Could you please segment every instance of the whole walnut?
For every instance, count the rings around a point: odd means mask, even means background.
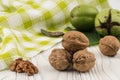
[[[65,70],[69,67],[71,63],[71,58],[72,60],[70,53],[64,49],[54,49],[50,55],[49,57],[49,61],[50,63],[55,69],[60,70]]]
[[[70,52],[74,52],[73,53],[79,50],[83,50],[84,49],[89,45],[89,41],[87,37],[82,33],[78,31],[69,31],[71,32],[66,32],[68,33],[64,34],[62,42],[63,47],[68,51]]]
[[[99,48],[102,54],[106,55],[107,56],[112,56],[116,55],[118,50],[119,50],[120,44],[117,38],[113,36],[105,36],[104,38],[100,39],[99,44]]]
[[[85,72],[90,70],[95,64],[95,59],[96,61],[94,54],[93,55],[90,51],[89,53],[86,49],[84,50],[80,50],[76,52],[73,56],[73,68],[78,71],[81,72]]]

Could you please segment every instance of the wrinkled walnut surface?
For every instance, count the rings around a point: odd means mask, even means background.
[[[13,71],[15,71],[19,73],[25,72],[29,75],[27,76],[30,76],[34,74],[38,73],[38,70],[36,66],[29,61],[26,61],[21,58],[19,58],[14,61],[13,62],[10,66],[10,70]]]
[[[69,31],[71,32],[66,32],[68,33],[64,34],[62,42],[63,47],[68,51],[70,52],[74,52],[73,53],[79,50],[83,50],[84,49],[89,45],[89,41],[87,37],[82,33],[78,31]]]
[[[78,71],[83,72],[89,71],[94,65],[95,63],[95,59],[96,61],[94,54],[93,55],[90,51],[89,53],[86,49],[84,50],[80,50],[76,52],[73,56],[73,68]]]
[[[71,60],[71,56],[68,51],[67,51],[64,49],[54,49],[50,55],[49,57],[49,61],[50,63],[55,69],[60,70],[66,70],[70,65]]]
[[[102,54],[109,56],[113,56],[116,55],[118,50],[119,50],[120,44],[117,38],[113,36],[105,36],[104,38],[100,39],[99,44],[99,48]]]

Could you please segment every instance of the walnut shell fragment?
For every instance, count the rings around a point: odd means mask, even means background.
[[[100,39],[99,44],[99,48],[102,54],[106,55],[107,56],[112,56],[116,55],[118,50],[119,50],[120,46],[120,44],[117,38],[113,36],[105,36],[104,38]]]
[[[79,50],[83,50],[84,49],[89,45],[89,41],[87,37],[82,33],[78,31],[69,31],[71,32],[66,32],[68,33],[64,34],[62,42],[62,45],[67,51],[75,53],[73,52],[75,52]]]
[[[19,73],[25,72],[29,75],[27,76],[30,76],[34,74],[38,73],[38,68],[33,64],[29,61],[26,60],[26,61],[21,58],[16,59],[15,62],[14,60],[10,66],[10,70],[13,71],[15,71]]]
[[[90,51],[89,53],[86,49],[84,50],[80,50],[76,52],[73,56],[73,68],[78,71],[81,72],[85,72],[90,70],[95,64],[95,59],[96,61],[94,54],[93,55]]]
[[[70,66],[71,58],[72,60],[70,53],[64,49],[54,49],[50,55],[49,57],[49,61],[50,63],[55,69],[60,70],[65,70]]]

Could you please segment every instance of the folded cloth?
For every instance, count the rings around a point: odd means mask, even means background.
[[[109,7],[107,1],[108,0],[0,0],[0,36],[2,40],[0,44],[0,70],[6,69],[11,63],[13,60],[19,57],[28,58],[26,59],[31,58],[36,55],[45,50],[48,49],[57,43],[61,41],[61,37],[57,38],[46,37],[40,33],[40,30],[43,29],[50,31],[65,31],[64,29],[68,24],[69,26],[69,14],[72,9],[77,5],[82,4],[90,4],[95,6],[99,9]]]

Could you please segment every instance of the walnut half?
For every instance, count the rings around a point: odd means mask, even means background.
[[[26,60],[26,61],[21,58],[19,58],[12,62],[11,66],[10,64],[10,69],[11,71],[15,71],[19,73],[20,73],[24,72],[28,74],[28,76],[34,75],[34,74],[38,73],[38,68],[33,64],[29,61]]]

